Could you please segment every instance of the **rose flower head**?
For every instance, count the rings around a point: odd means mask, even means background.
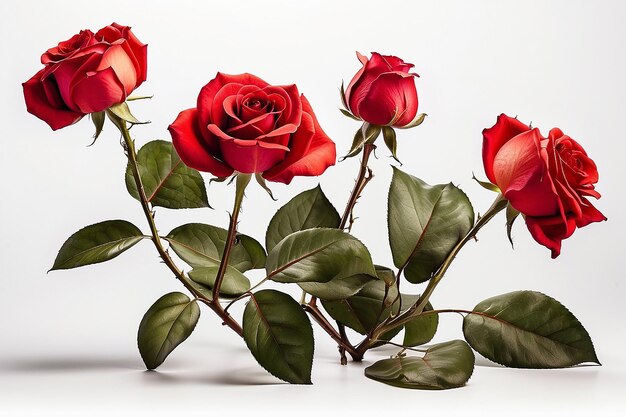
[[[23,84],[24,94],[28,111],[48,123],[53,130],[65,127],[78,121],[86,114],[102,111],[116,104],[124,102],[130,93],[138,87],[146,80],[147,64],[147,46],[140,42],[132,32],[130,27],[113,23],[94,33],[89,30],[84,30],[45,52],[41,58],[43,68]]]
[[[350,81],[344,93],[343,100],[349,111],[356,117],[372,124],[382,126],[405,127],[411,124],[417,115],[418,105],[418,97],[415,84],[415,78],[419,75],[409,72],[414,66],[395,56],[383,55],[373,52],[370,59],[357,52],[357,57],[363,66]]]
[[[307,99],[301,95],[295,85],[273,86],[251,74],[230,75],[218,73],[216,77],[201,89],[197,101],[197,107],[182,111],[169,127],[175,149],[185,164],[198,170],[208,172],[218,177],[226,177],[235,172],[261,174],[264,179],[289,184],[295,176],[314,176],[322,174],[329,166],[334,165],[336,156],[335,144],[323,131]]]
[[[580,144],[557,128],[550,130],[548,137],[543,137],[538,128],[532,128],[514,118],[501,114],[494,126],[483,131],[483,159],[485,171],[490,181],[499,187],[504,196],[514,208],[524,215],[527,227],[535,240],[550,249],[552,258],[556,258],[560,253],[562,240],[571,236],[575,230],[591,223],[606,220],[605,216],[591,204],[587,197],[600,198],[600,194],[593,188],[598,179],[597,168]]]

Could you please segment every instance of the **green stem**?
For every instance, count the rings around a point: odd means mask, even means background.
[[[339,347],[340,353],[343,348],[343,358],[346,352],[350,354],[354,361],[361,361],[362,357],[351,344],[345,342],[340,332],[337,331],[323,314],[317,305],[316,299],[314,297],[309,303],[301,305],[311,316],[329,335],[332,339],[336,341]],[[342,360],[343,365],[347,364],[347,358],[344,364]]]
[[[363,153],[357,178],[354,186],[339,224],[338,229],[345,230],[347,225],[349,231],[350,231],[354,220],[353,213],[354,208],[366,185],[373,178],[373,174],[371,170],[368,166],[368,162],[371,154],[377,147],[372,143],[366,143],[363,148]],[[337,341],[339,345],[340,362],[343,366],[348,363],[345,354],[347,351],[355,361],[361,361],[363,356],[356,353],[356,350],[349,340],[346,332],[345,325],[336,320],[338,331],[337,333],[316,305],[317,297],[312,297],[310,302],[304,306],[307,311],[312,314],[314,318],[331,337]],[[320,316],[323,320],[319,320]]]
[[[153,212],[148,199],[145,193],[138,166],[136,149],[125,121],[110,112],[106,113],[119,130],[122,135],[129,164],[138,193],[140,202],[151,232],[151,240],[164,263],[175,276],[196,299],[198,299],[215,311],[222,319],[224,324],[228,326],[242,337],[243,331],[240,325],[228,314],[223,309],[219,302],[213,302],[194,289],[185,276],[182,270],[179,269],[163,245],[156,226]]]
[[[353,219],[352,213],[357,201],[366,185],[374,177],[368,166],[369,157],[376,147],[374,144],[366,143],[363,149],[363,155],[361,160],[359,173],[353,189],[343,214],[338,228],[342,230],[345,229],[348,222]],[[350,230],[353,222],[351,221],[348,229]]]
[[[236,174],[236,186],[235,199],[233,208],[233,212],[230,217],[230,222],[226,240],[220,264],[213,288],[212,298],[214,303],[218,303],[220,290],[229,260],[231,251],[235,241],[237,230],[237,222],[246,188],[251,179],[251,174]]]
[[[380,325],[372,332],[371,337],[367,338],[357,347],[357,351],[363,353],[369,349],[380,336],[392,329],[405,324],[422,313],[435,289],[444,276],[446,272],[459,252],[467,242],[475,238],[479,230],[492,219],[495,215],[506,207],[508,202],[502,194],[498,194],[496,199],[484,215],[480,217],[470,230],[453,249],[444,261],[442,265],[434,276],[430,280],[426,288],[414,305],[409,308],[403,313],[394,318],[387,320]]]

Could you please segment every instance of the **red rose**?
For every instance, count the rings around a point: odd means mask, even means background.
[[[407,72],[415,66],[405,62],[401,59],[394,56],[385,56],[373,51],[371,60],[357,52],[357,56],[363,66],[353,78],[345,91],[344,100],[352,114],[371,124],[403,127],[411,123],[417,114],[418,106],[418,98],[414,78],[419,75]]]
[[[230,75],[220,73],[199,92],[197,107],[182,111],[169,127],[174,146],[182,160],[190,167],[211,173],[218,177],[226,177],[237,171],[243,173],[261,173],[265,179],[289,184],[294,176],[313,176],[322,174],[329,166],[334,165],[336,156],[335,145],[322,130],[307,99],[299,93],[296,85],[282,86],[272,86],[252,74]]]
[[[483,160],[486,174],[491,182],[497,185],[513,207],[524,215],[528,229],[537,242],[551,249],[553,259],[560,254],[561,241],[571,236],[577,227],[583,227],[590,223],[606,220],[605,216],[592,205],[586,197],[600,198],[600,194],[593,188],[598,179],[597,167],[579,144],[556,127],[551,130],[547,138],[542,137],[538,129],[533,129],[517,120],[501,114],[494,126],[483,131]]]
[[[23,85],[25,99],[28,111],[46,122],[55,130],[75,123],[86,114],[102,111],[114,105],[125,101],[128,95],[146,80],[147,60],[147,47],[138,40],[128,27],[113,23],[94,34],[89,30],[84,30],[45,52],[40,59],[44,67]]]

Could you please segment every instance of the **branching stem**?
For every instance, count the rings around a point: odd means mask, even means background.
[[[233,317],[226,313],[220,304],[218,298],[210,299],[195,289],[182,270],[180,270],[164,247],[156,226],[154,215],[151,205],[145,193],[138,166],[136,148],[127,126],[126,121],[108,111],[108,116],[120,131],[122,135],[124,147],[138,193],[140,202],[151,232],[150,238],[163,262],[175,276],[195,298],[201,301],[209,307],[223,320],[223,324],[228,326],[239,335],[243,336],[243,330]]]

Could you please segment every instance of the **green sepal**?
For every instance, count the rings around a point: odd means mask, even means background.
[[[474,180],[480,185],[484,188],[488,190],[493,192],[500,193],[500,190],[498,186],[489,182],[479,180],[472,172],[472,179]]]
[[[340,89],[340,98],[345,110],[349,110],[349,108],[348,104],[346,100],[345,94],[345,90],[343,80]],[[349,117],[354,118],[356,117],[350,113],[349,112]],[[355,120],[360,120],[358,119],[357,119]]]
[[[510,202],[508,202],[506,209],[506,222],[507,236],[512,247],[513,247],[513,242],[511,234],[513,224],[517,218],[521,213],[512,206]]]
[[[255,178],[257,182],[268,194],[272,200],[277,201],[277,200],[273,195],[272,191],[271,190],[267,184],[266,180],[263,178],[262,173],[255,173]]]
[[[119,119],[124,120],[132,124],[146,124],[150,122],[142,122],[139,120],[132,114],[128,105],[126,102],[123,102],[109,107],[106,111],[118,117]]]
[[[126,99],[127,102],[143,100],[151,99],[155,96],[151,95],[149,96],[131,96]]]
[[[361,121],[361,119],[360,119],[355,116],[350,112],[347,110],[341,108],[339,109],[343,115],[353,120],[357,121]]]
[[[395,160],[402,165],[401,161],[397,158],[397,142],[395,130],[389,126],[382,127],[383,138],[386,145]]]
[[[358,155],[366,143],[374,143],[377,138],[380,134],[382,130],[382,127],[377,125],[373,125],[367,122],[364,122],[361,127],[355,133],[351,147],[349,151],[345,156],[341,158],[340,162],[348,158]]]
[[[421,114],[417,114],[415,118],[408,124],[404,126],[403,126],[397,128],[403,129],[407,129],[415,127],[421,125],[427,116],[427,114],[423,113]]]
[[[90,117],[94,125],[95,129],[95,134],[94,134],[92,143],[89,146],[93,145],[96,141],[102,132],[106,116],[106,115],[105,111],[101,111],[99,112],[95,112],[90,114]]]

